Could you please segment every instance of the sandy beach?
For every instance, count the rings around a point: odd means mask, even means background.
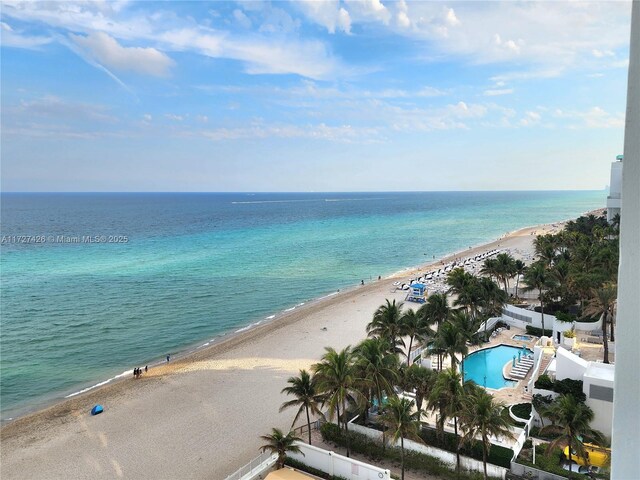
[[[191,355],[151,369],[141,379],[128,378],[85,393],[44,410],[13,421],[0,429],[1,453],[1,475],[2,479],[94,479],[99,478],[222,479],[257,455],[261,441],[257,436],[269,432],[272,427],[289,428],[295,410],[278,413],[279,407],[286,397],[280,393],[288,377],[318,361],[326,345],[338,349],[357,343],[365,337],[365,327],[385,298],[403,300],[407,292],[394,291],[393,282],[412,278],[454,258],[465,258],[496,248],[510,251],[519,258],[531,255],[534,235],[561,230],[562,222],[554,224],[527,228],[508,234],[493,242],[464,251],[413,270],[407,270],[384,279],[305,305],[274,320],[223,340]],[[92,417],[88,412],[96,402],[105,406],[105,413]]]

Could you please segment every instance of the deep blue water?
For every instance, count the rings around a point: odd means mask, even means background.
[[[605,192],[506,192],[209,194],[127,194],[2,194],[0,278],[1,321],[0,392],[1,417],[5,419],[116,375],[134,366],[143,365],[263,319],[292,306],[345,287],[487,241],[524,226],[562,220],[605,205]],[[85,237],[127,237],[127,243],[83,243]],[[13,243],[12,235],[44,237],[44,243]],[[59,243],[60,236],[78,239],[78,243]]]

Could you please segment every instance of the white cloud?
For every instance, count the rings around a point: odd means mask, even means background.
[[[214,141],[224,141],[250,139],[258,139],[279,138],[288,139],[301,138],[315,140],[323,140],[349,143],[362,141],[367,142],[378,141],[380,133],[377,128],[362,128],[345,125],[331,126],[323,123],[312,125],[295,125],[287,124],[267,125],[256,123],[247,127],[225,128],[220,128],[196,132],[182,132],[188,136],[201,136]]]
[[[531,126],[540,123],[541,119],[541,115],[539,113],[532,111],[527,111],[524,117],[520,120],[519,124],[522,126]]]
[[[503,88],[501,89],[488,89],[484,91],[483,95],[486,96],[496,96],[512,94],[515,90],[511,88]]]
[[[560,109],[556,109],[553,114],[556,118],[568,120],[568,127],[573,129],[582,128],[593,128],[597,129],[614,128],[624,128],[624,114],[620,113],[616,114],[610,114],[600,107],[596,106],[584,111],[565,111]]]
[[[242,27],[246,29],[248,29],[252,27],[252,22],[249,18],[243,11],[239,9],[234,9],[233,14],[234,18],[238,24]]]
[[[381,23],[385,25],[389,24],[392,14],[380,0],[345,0],[345,5],[348,9],[348,11],[353,23],[371,21]]]
[[[395,21],[390,24],[396,33],[420,40],[425,40],[431,48],[444,55],[460,55],[468,57],[471,62],[478,63],[507,62],[515,61],[526,62],[537,69],[567,69],[583,64],[609,58],[619,49],[627,49],[629,36],[630,10],[626,2],[455,2],[455,9],[443,8],[440,2],[407,2],[401,1],[388,5],[393,11]],[[462,24],[465,28],[452,28]]]
[[[597,58],[610,57],[616,56],[614,52],[610,50],[607,50],[603,51],[598,49],[593,49],[592,52],[593,56]]]
[[[348,12],[341,6],[339,0],[325,0],[321,1],[313,0],[306,0],[295,3],[296,7],[310,20],[326,28],[328,32],[333,34],[338,30],[346,33],[350,33],[351,27],[351,18]]]
[[[0,22],[1,39],[2,46],[29,49],[36,49],[53,41],[50,37],[26,35],[13,29],[10,25],[4,22]]]
[[[5,107],[9,112],[24,118],[43,117],[60,120],[84,122],[89,121],[105,122],[110,123],[116,122],[116,118],[107,113],[107,108],[101,105],[69,101],[53,95],[48,95],[31,100],[22,100],[18,107]]]
[[[446,23],[450,26],[454,27],[460,25],[461,23],[459,19],[457,17],[453,8],[449,8],[448,10],[447,8],[446,19]]]
[[[178,122],[182,122],[185,118],[186,117],[182,115],[172,114],[165,114],[164,117],[170,120]]]
[[[123,47],[116,40],[105,33],[95,32],[86,36],[71,34],[69,35],[73,42],[89,56],[99,63],[109,68],[124,71],[133,71],[138,73],[156,76],[165,76],[174,63],[167,55],[154,48],[130,47]]]

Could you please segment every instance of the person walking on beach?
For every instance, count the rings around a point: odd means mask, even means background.
[[[148,367],[146,364],[145,369],[145,373],[149,372],[148,371]]]
[[[167,364],[170,360],[170,355],[169,353],[166,357]]]

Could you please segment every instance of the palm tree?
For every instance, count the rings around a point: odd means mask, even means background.
[[[429,401],[430,408],[434,410],[437,409],[441,412],[438,421],[438,427],[442,433],[444,430],[444,425],[447,418],[453,418],[454,422],[454,432],[457,440],[456,449],[456,470],[459,476],[460,470],[460,441],[458,437],[458,417],[463,407],[463,402],[464,390],[462,385],[461,376],[454,368],[451,368],[439,373],[430,396]]]
[[[487,458],[491,445],[490,436],[497,437],[501,436],[508,437],[512,437],[509,423],[501,414],[504,405],[494,400],[492,396],[483,389],[475,388],[473,395],[468,395],[464,398],[462,411],[460,415],[461,426],[464,433],[463,441],[475,442],[478,436],[482,444],[484,479],[487,480]]]
[[[439,332],[441,324],[448,318],[450,310],[448,299],[446,293],[434,293],[428,297],[427,302],[418,310],[418,314],[423,317],[427,325],[436,324],[436,336],[438,331]],[[441,370],[442,366],[442,354],[438,351],[438,370]]]
[[[444,354],[449,356],[451,360],[451,368],[455,369],[457,360],[456,355],[460,354],[464,357],[468,352],[468,348],[466,344],[466,337],[465,335],[456,324],[451,321],[446,321],[442,325],[438,334],[436,334],[432,343],[435,349],[444,352]]]
[[[520,276],[524,274],[526,270],[526,264],[521,260],[515,260],[514,269],[516,277],[516,283],[515,298],[518,298],[518,288],[519,284]]]
[[[413,412],[414,402],[406,398],[395,397],[389,400],[386,412],[383,419],[384,423],[393,431],[392,440],[395,443],[400,438],[401,450],[401,480],[404,480],[405,467],[404,462],[404,437],[418,441],[421,441],[418,434],[420,426],[419,418],[420,412]]]
[[[541,432],[545,432],[560,434],[557,438],[550,443],[546,453],[549,455],[558,447],[569,446],[569,460],[571,463],[574,450],[583,458],[587,457],[582,443],[584,439],[590,439],[596,443],[600,443],[604,440],[601,433],[590,428],[589,424],[594,418],[594,414],[590,407],[583,403],[575,399],[575,397],[569,394],[564,394],[559,397],[553,402],[549,408],[549,414],[555,420],[554,424],[543,428]]]
[[[422,367],[417,364],[413,364],[405,370],[404,374],[405,380],[405,388],[408,390],[413,390],[415,393],[415,397],[416,407],[418,411],[422,411],[422,406],[424,399],[428,397],[435,383],[437,376],[437,371]]]
[[[496,265],[496,270],[498,274],[499,279],[503,281],[504,287],[504,292],[507,293],[508,286],[509,280],[514,274],[515,270],[515,261],[513,257],[507,253],[500,253],[495,257]]]
[[[393,385],[398,381],[398,359],[397,355],[389,351],[388,340],[381,338],[373,338],[362,341],[354,350],[354,367],[360,384],[377,399],[379,408],[382,409],[383,401],[385,395],[390,396],[394,394]],[[383,428],[383,445],[385,433]],[[367,395],[367,401],[371,396]]]
[[[544,294],[553,284],[553,280],[545,263],[541,261],[536,261],[530,265],[524,275],[524,280],[527,285],[523,290],[528,291],[538,290],[539,294],[539,299],[541,306],[541,310],[542,330],[544,335],[545,326],[544,321]]]
[[[483,277],[478,280],[480,291],[482,316],[487,319],[491,317],[500,316],[503,310],[504,305],[507,301],[507,294],[493,281],[489,278]],[[485,319],[485,329],[484,333],[485,341],[487,340],[486,323]]]
[[[303,457],[304,454],[297,445],[293,445],[295,441],[303,441],[291,432],[287,433],[286,435],[280,430],[274,427],[271,434],[259,436],[260,438],[268,442],[259,448],[262,452],[268,451],[277,454],[276,468],[280,469],[284,467],[287,452],[302,453]]]
[[[401,331],[402,334],[409,337],[409,345],[406,353],[407,359],[407,366],[409,366],[412,347],[415,340],[423,340],[429,336],[430,330],[423,316],[417,313],[413,309],[409,309],[401,318],[401,322],[402,326]]]
[[[492,258],[486,258],[481,268],[480,273],[487,276],[492,279],[494,278],[498,279],[499,275],[497,265],[496,259]]]
[[[395,299],[391,302],[387,299],[385,304],[381,305],[374,314],[373,319],[367,326],[366,330],[369,336],[374,336],[386,338],[389,342],[392,349],[399,354],[403,351],[398,348],[400,346],[404,347],[405,345],[401,337],[403,328],[402,323],[402,312],[403,302],[396,304]]]
[[[308,440],[311,446],[310,410],[314,415],[322,416],[322,413],[318,407],[323,401],[323,397],[317,391],[316,379],[312,377],[305,369],[300,369],[300,377],[290,377],[288,380],[289,386],[282,389],[281,393],[296,396],[294,400],[287,401],[282,404],[279,411],[281,412],[287,408],[294,406],[299,406],[298,410],[292,424],[293,427],[304,410],[306,414],[308,430]]]
[[[617,285],[609,283],[600,288],[593,290],[592,297],[587,306],[584,313],[588,315],[593,315],[602,316],[603,349],[604,351],[603,363],[609,363],[607,329],[607,321],[613,322],[612,314],[617,298]]]
[[[325,402],[328,406],[329,418],[333,418],[337,413],[337,424],[340,429],[340,415],[341,409],[345,415],[344,423],[347,453],[348,457],[350,453],[348,426],[348,419],[346,413],[346,402],[355,401],[358,397],[359,393],[355,388],[359,381],[356,375],[353,362],[353,354],[349,345],[339,352],[330,347],[325,348],[326,352],[319,363],[313,364],[312,369],[316,375],[318,391],[325,395]]]

